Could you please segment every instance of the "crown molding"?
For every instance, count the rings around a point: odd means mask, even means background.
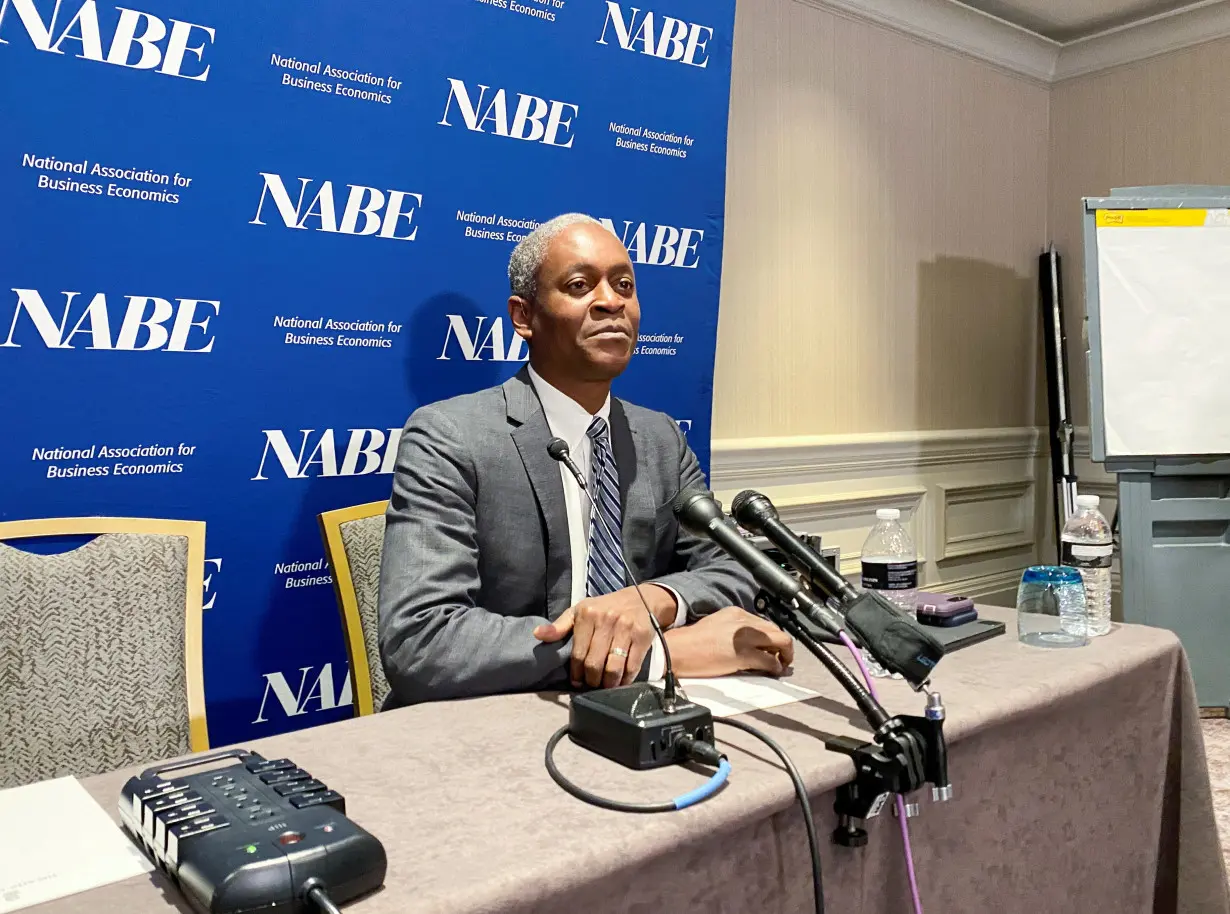
[[[1061,45],[1057,42],[952,0],[795,0],[800,3],[874,23],[934,45],[950,49],[1043,84],[1052,82]]]
[[[954,0],[794,0],[802,4],[883,26],[899,33],[975,58],[1005,71],[1043,85],[1087,75],[1221,38],[1230,36],[1230,0],[1208,0],[1079,39],[1061,43],[1014,24],[966,6]]]
[[[1056,82],[1101,71],[1190,47],[1230,35],[1230,3],[1225,0],[1204,0],[1204,2],[1081,39],[1071,41],[1062,46],[1053,78]]]

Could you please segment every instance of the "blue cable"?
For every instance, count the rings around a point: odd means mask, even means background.
[[[731,766],[727,758],[722,758],[717,770],[707,783],[677,798],[673,802],[676,809],[682,809],[708,798],[720,788],[726,781],[731,770]]]

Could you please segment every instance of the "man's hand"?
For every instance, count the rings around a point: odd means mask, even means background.
[[[537,627],[533,635],[541,641],[554,642],[561,640],[571,632],[573,636],[570,676],[573,685],[609,688],[634,682],[655,637],[652,624],[646,615],[644,604],[634,588],[630,587],[598,597],[588,598],[569,608],[555,622]],[[647,584],[640,589],[651,610],[664,628],[673,622],[677,607],[674,595],[665,588]]]
[[[696,678],[717,677],[745,671],[760,671],[776,676],[781,675],[793,662],[794,648],[792,639],[775,624],[737,607],[727,607],[702,618],[693,624],[667,632],[666,636],[676,676]]]

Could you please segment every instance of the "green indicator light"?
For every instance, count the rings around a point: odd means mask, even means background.
[[[243,849],[249,854],[255,854],[257,851],[257,846],[253,844],[249,844]]]

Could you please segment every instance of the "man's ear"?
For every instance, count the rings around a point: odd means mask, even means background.
[[[528,342],[532,339],[532,330],[530,324],[530,316],[531,306],[528,301],[520,296],[512,295],[508,300],[508,308],[511,323],[515,332],[522,338]]]

